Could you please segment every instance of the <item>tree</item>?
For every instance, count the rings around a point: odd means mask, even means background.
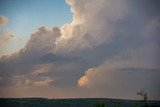
[[[139,95],[143,97],[143,101],[144,101],[146,107],[147,107],[147,98],[148,100],[147,92],[143,89],[144,90],[139,90],[141,91],[137,92],[137,95]]]
[[[94,107],[106,107],[108,106],[104,103],[100,101],[99,101],[95,103]]]

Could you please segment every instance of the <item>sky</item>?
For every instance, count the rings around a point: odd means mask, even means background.
[[[94,0],[31,0],[26,1],[22,0],[2,0],[0,6],[0,97],[33,97],[56,98],[93,98],[97,97],[106,98],[131,99],[143,99],[137,95],[136,96],[137,91],[145,89],[148,94],[148,98],[154,100],[160,100],[160,83],[159,79],[160,75],[160,62],[159,58],[160,44],[160,17],[159,8],[160,2],[157,0]]]
[[[43,25],[49,27],[56,26],[60,27],[61,26],[65,23],[67,23],[71,22],[72,18],[72,14],[71,14],[69,6],[63,1],[65,0],[47,0],[47,2],[43,0],[39,1],[40,0],[26,0],[28,1],[20,0],[1,0],[0,7],[0,15],[3,16],[7,17],[8,21],[7,26],[6,24],[6,29],[10,34],[15,35],[16,35],[16,38],[12,41],[4,46],[2,50],[1,48],[1,53],[0,55],[6,54],[10,54],[17,51],[21,48],[23,48],[26,42],[29,38],[29,35],[37,29],[38,27]],[[18,39],[18,41],[16,40],[15,39]]]

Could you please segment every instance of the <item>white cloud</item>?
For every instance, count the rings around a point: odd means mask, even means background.
[[[65,25],[61,27],[61,32],[62,34],[56,42],[57,46],[55,52],[59,54],[64,54],[72,52],[79,49],[82,50],[88,48],[92,48],[99,45],[103,44],[103,43],[112,41],[116,28],[115,27],[115,23],[123,18],[127,12],[127,6],[125,2],[123,1],[116,1],[116,2],[112,0],[100,0],[102,1],[96,0],[92,1],[88,0],[79,0],[81,1],[75,0],[76,1],[71,0],[67,0],[67,2],[70,6],[71,4],[71,10],[73,13],[73,19],[72,23],[68,24],[65,24]]]

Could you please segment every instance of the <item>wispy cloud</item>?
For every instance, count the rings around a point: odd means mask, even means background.
[[[7,17],[3,16],[0,16],[0,48],[6,47],[5,46],[7,43],[15,38],[15,36],[8,32],[7,29],[6,25],[8,24],[8,20]]]

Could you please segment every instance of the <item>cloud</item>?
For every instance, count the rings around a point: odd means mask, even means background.
[[[45,64],[46,65],[42,64],[40,65],[38,65],[34,68],[32,73],[30,74],[35,75],[36,75],[44,73],[50,70],[51,66],[50,68],[51,65]]]
[[[14,36],[9,34],[8,35],[4,35],[4,36],[2,35],[0,38],[0,48],[3,48],[10,41],[14,39]],[[0,33],[1,34],[1,33]],[[3,37],[2,36],[3,36]]]
[[[149,94],[151,99],[160,99],[158,93],[159,79],[159,63],[160,65],[159,56],[159,24],[158,26],[160,13],[151,7],[155,4],[149,1],[143,2],[139,2],[138,0],[130,1],[121,0],[117,1],[109,0],[69,0],[65,1],[71,6],[71,11],[73,14],[73,21],[69,24],[65,24],[60,28],[56,27],[50,28],[43,26],[39,27],[36,31],[32,33],[24,48],[11,55],[5,55],[0,58],[0,88],[4,91],[1,91],[0,95],[5,96],[21,96],[17,93],[11,93],[10,91],[12,90],[24,92],[23,95],[28,96],[39,96],[43,95],[43,97],[78,97],[78,93],[83,92],[84,97],[109,97],[137,99],[136,92],[140,89],[145,88]],[[5,38],[6,41],[12,39],[12,36]],[[56,93],[53,95],[47,94],[49,92]],[[42,93],[42,92],[47,89],[46,93]]]
[[[39,81],[35,81],[34,84],[34,85],[39,86],[49,86],[51,84],[49,83],[53,81],[53,79],[47,78],[47,79]]]
[[[7,17],[4,16],[0,16],[0,25],[1,25],[3,26],[1,26],[0,27],[0,48],[4,48],[6,44],[10,43],[9,42],[15,38],[15,36],[7,31],[7,28],[8,27],[2,25],[6,25],[7,25],[8,20]]]
[[[93,68],[89,68],[85,73],[85,75],[80,78],[78,82],[78,86],[82,87],[89,86],[90,86],[90,84],[89,80],[88,75],[90,75],[90,73],[94,73],[95,71],[95,69]]]
[[[8,23],[8,19],[4,16],[0,16],[0,25],[6,25]]]
[[[33,54],[37,56],[38,55],[42,55],[53,52],[54,46],[55,46],[55,42],[57,38],[57,37],[61,35],[60,30],[58,27],[53,27],[52,29],[48,29],[43,26],[37,29],[39,30],[34,33],[32,33],[31,37],[27,43],[24,49],[22,50],[26,53],[24,54],[28,54],[33,55]]]
[[[159,65],[160,63],[158,59],[154,59],[158,57],[158,52],[155,51],[153,46],[152,48],[151,45],[146,45],[143,47],[138,47],[140,48],[125,51],[125,53],[127,57],[123,57],[119,55],[107,60],[103,63],[97,66],[90,68],[86,70],[84,75],[79,78],[77,85],[84,88],[89,88],[87,89],[93,88],[97,89],[103,93],[107,94],[107,96],[118,98],[136,98],[135,91],[141,89],[145,88],[148,92],[150,94],[150,98],[157,99],[159,99],[159,93],[158,95],[159,87],[159,83],[160,85],[159,79],[160,73],[160,69]],[[126,94],[125,95],[125,96],[122,95]],[[146,53],[145,55],[143,54]]]
[[[53,79],[49,78],[41,78],[40,80],[36,80],[32,81],[34,80],[28,80],[30,79],[25,80],[23,84],[23,82],[18,82],[16,86],[20,86],[19,87],[23,86],[28,87],[26,86],[33,87],[39,87],[50,86],[50,83],[54,81]]]
[[[107,65],[101,65],[97,67],[99,68],[89,68],[92,69],[96,69],[96,71],[92,71],[88,72],[88,69],[85,74],[85,75],[80,78],[78,82],[79,83],[83,83],[83,86],[82,84],[78,84],[79,88],[90,90],[90,89],[94,89],[99,90],[99,94],[100,94],[107,97],[112,98],[132,99],[137,99],[136,92],[137,91],[140,89],[146,89],[150,99],[159,99],[159,93],[158,95],[159,89],[159,74],[160,76],[159,70],[150,69],[136,68],[118,69],[112,69],[105,67]],[[84,77],[87,81],[83,82]]]
[[[49,53],[53,51],[54,44],[53,44],[56,37],[60,33],[58,28],[48,29],[47,29],[44,27],[40,27],[36,32],[31,35],[31,37],[24,48],[17,52],[11,55],[3,55],[0,59],[0,75],[5,78],[0,82],[1,86],[7,85],[13,86],[17,84],[18,80],[18,79],[13,77],[16,75],[16,76],[18,75],[19,77],[24,76],[24,78],[18,78],[21,80],[26,81],[28,78],[33,79],[34,76],[30,75],[33,74],[40,74],[49,70],[49,68],[45,68],[49,65],[41,65],[40,62],[38,62],[40,57],[41,58],[44,55]],[[9,40],[9,38],[5,39],[5,40]],[[36,64],[40,64],[39,66]],[[36,69],[37,67],[37,71]],[[38,69],[39,67],[39,71]],[[15,82],[12,82],[13,81]]]
[[[122,19],[126,16],[127,11],[126,11],[128,7],[124,1],[116,1],[116,2],[109,0],[101,0],[101,2],[98,1],[100,0],[89,1],[91,0],[86,1],[82,0],[80,1],[76,0],[78,1],[67,0],[67,3],[71,6],[71,10],[73,14],[73,21],[69,24],[65,24],[65,25],[61,27],[61,31],[62,35],[60,36],[56,42],[57,46],[56,50],[55,48],[55,53],[62,54],[67,54],[71,52],[77,51],[78,49],[81,50],[88,48],[92,48],[100,45],[106,42],[108,42],[112,41],[113,37],[112,37],[117,29],[115,29],[115,23]],[[96,4],[96,6],[93,5]]]

